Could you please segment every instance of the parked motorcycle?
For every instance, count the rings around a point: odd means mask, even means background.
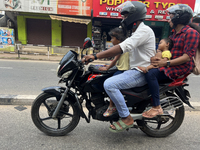
[[[109,99],[103,87],[103,84],[106,79],[112,76],[116,69],[112,68],[107,71],[102,71],[98,70],[98,66],[90,65],[87,71],[85,69],[85,65],[77,58],[78,54],[73,51],[69,51],[62,59],[59,64],[57,72],[57,75],[60,79],[60,83],[64,83],[66,87],[58,86],[49,87],[42,89],[43,92],[36,98],[32,105],[31,114],[32,120],[36,127],[47,135],[54,136],[58,136],[65,135],[73,130],[78,124],[81,117],[85,119],[87,123],[90,123],[91,116],[94,120],[104,121],[108,121],[112,123],[119,120],[119,116],[117,112],[109,117],[104,117],[103,114],[109,106]],[[140,87],[124,90],[121,91],[125,99],[131,115],[135,122],[133,128],[138,128],[149,136],[156,137],[165,137],[176,131],[181,125],[184,119],[184,107],[183,102],[192,107],[189,102],[190,93],[183,87],[188,86],[187,81],[187,74],[174,81],[167,81],[160,83],[160,102],[164,112],[164,114],[150,119],[142,117],[142,113],[152,107],[151,102],[151,96],[149,93],[148,85]],[[84,50],[92,46],[90,39],[86,38],[81,54],[82,56]],[[83,107],[84,107],[89,111],[88,115],[84,112]]]

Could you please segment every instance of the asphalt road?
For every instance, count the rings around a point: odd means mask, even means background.
[[[41,89],[48,86],[57,85],[59,79],[56,74],[56,70],[58,65],[58,62],[41,61],[37,61],[17,60],[0,60],[0,84],[1,82],[0,88],[1,94],[22,95],[38,95],[41,91]]]
[[[58,85],[59,78],[57,77],[56,72],[58,64],[58,62],[52,61],[53,62],[47,61],[41,61],[19,60],[6,60],[0,59],[0,94],[13,95],[37,95],[41,93],[41,89],[50,86],[54,86]],[[185,88],[188,89],[191,95],[191,97],[190,101],[195,102],[200,102],[199,94],[200,90],[200,76],[196,76],[192,74],[188,77],[189,81],[188,82],[189,86]]]
[[[148,136],[138,129],[131,129],[127,132],[117,133],[118,134],[112,133],[108,130],[109,124],[108,122],[103,122],[92,120],[90,124],[86,123],[86,121],[82,119],[76,128],[69,134],[65,136],[58,137],[54,137],[48,136],[43,133],[36,128],[32,122],[30,115],[30,106],[22,106],[26,109],[22,111],[15,109],[20,106],[8,105],[0,105],[0,149],[5,150],[59,150],[101,150],[122,150],[120,149],[129,150],[171,150],[199,150],[200,140],[200,132],[199,128],[200,120],[200,111],[186,112],[184,121],[180,128],[176,132],[169,136],[164,138],[153,138]]]

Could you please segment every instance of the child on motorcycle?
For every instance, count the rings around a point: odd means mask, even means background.
[[[168,38],[163,38],[165,39],[160,40],[157,51],[156,56],[159,58],[163,59],[167,61],[170,60],[170,59],[172,56],[170,51],[173,45],[172,40]],[[150,69],[155,68],[152,64],[148,65],[150,66],[144,67],[139,66],[138,68],[145,73],[147,73]]]
[[[113,60],[109,65],[105,65],[104,67],[100,67],[99,70],[106,71],[110,69],[111,68],[116,65],[116,66],[118,70],[118,71],[113,74],[114,75],[112,76],[117,75],[124,72],[124,71],[129,69],[129,54],[127,51],[126,53],[117,55],[118,56],[115,56]],[[113,45],[117,45],[125,40],[125,36],[123,32],[122,28],[117,27],[113,29],[109,32],[109,34],[111,37],[111,41]],[[108,117],[112,115],[116,110],[116,108],[114,104],[110,98],[110,103],[108,108],[104,114],[103,113],[104,117]]]

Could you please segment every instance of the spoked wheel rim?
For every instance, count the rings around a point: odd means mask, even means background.
[[[145,118],[141,121],[137,121],[138,125],[142,128],[139,128],[145,133],[150,136],[157,137],[165,137],[171,134],[177,130],[180,126],[181,125],[184,118],[184,108],[182,105],[182,107],[174,109],[173,114],[172,111],[169,115],[169,113],[165,113],[165,109],[164,111],[164,115],[160,115],[156,117],[150,119],[146,118]]]
[[[171,114],[169,114],[159,115],[153,118],[147,119],[149,118],[144,118],[144,122],[146,126],[152,130],[158,130],[162,131],[167,129],[173,125],[175,120],[176,115],[176,113],[177,115],[176,110]]]
[[[56,97],[48,94],[44,94],[40,96],[39,97],[34,103],[32,107],[32,119],[34,123],[37,127],[39,129],[45,133],[51,135],[64,135],[73,130],[77,125],[80,119],[80,117],[77,110],[72,102],[68,101],[64,101],[63,105],[62,105],[60,110],[56,118],[54,120],[52,117],[58,103]]]
[[[73,118],[73,114],[74,112],[72,108],[69,103],[70,102],[65,101],[63,105],[64,105],[64,107],[62,106],[60,111],[55,119],[52,118],[52,116],[56,107],[58,103],[57,101],[51,102],[48,101],[48,99],[44,101],[43,100],[43,104],[42,102],[39,108],[38,119],[44,126],[45,126],[52,129],[56,129],[67,128],[72,120]]]

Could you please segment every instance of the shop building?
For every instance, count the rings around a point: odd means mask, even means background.
[[[61,0],[45,0],[41,1],[31,0],[30,1],[24,0],[20,0],[10,1],[0,0],[0,10],[8,12],[14,16],[10,17],[12,22],[14,22],[15,26],[15,42],[21,43],[25,47],[33,46],[31,48],[32,50],[35,44],[38,50],[38,46],[51,46],[51,53],[66,53],[65,49],[68,47],[73,48],[82,48],[83,44],[83,40],[87,37],[93,38],[95,45],[95,49],[99,50],[106,49],[112,46],[108,32],[113,28],[119,26],[122,19],[119,10],[116,9],[117,6],[126,1],[127,0],[69,0],[65,1]],[[146,4],[147,8],[147,15],[146,19],[144,23],[150,26],[154,30],[156,37],[156,45],[161,38],[168,37],[170,30],[167,20],[170,19],[165,10],[169,7],[178,3],[188,4],[193,10],[194,8],[195,0],[156,0],[158,1],[151,0],[145,1],[139,1]],[[104,48],[104,43],[106,44],[106,48]]]
[[[119,26],[122,19],[119,8],[118,10],[116,7],[127,0],[94,0],[93,3],[93,17],[92,21],[93,35],[94,42],[96,46],[96,49],[101,50],[103,46],[103,33],[107,35],[106,48],[107,49],[111,46],[112,46],[110,41],[111,37],[109,37],[108,33],[112,28],[117,27]],[[169,36],[171,30],[168,24],[169,17],[166,11],[167,8],[178,3],[187,4],[194,10],[195,0],[189,0],[191,1],[185,0],[156,0],[158,1],[152,0],[148,0],[144,1],[139,1],[147,5],[147,15],[145,20],[144,23],[152,28],[155,34],[156,38],[156,47],[161,39]]]
[[[75,48],[76,49],[82,47],[84,38],[88,36],[91,37],[91,31],[92,25],[91,20],[92,0],[69,0],[65,1],[61,0],[48,0],[38,1],[32,0],[28,1],[24,0],[8,1],[0,0],[1,5],[0,10],[3,10],[13,12],[15,15],[15,21],[17,22],[17,26],[16,30],[17,30],[16,40],[23,45],[23,47],[37,46],[51,47],[51,53],[66,53],[65,49],[68,47],[71,49]]]

